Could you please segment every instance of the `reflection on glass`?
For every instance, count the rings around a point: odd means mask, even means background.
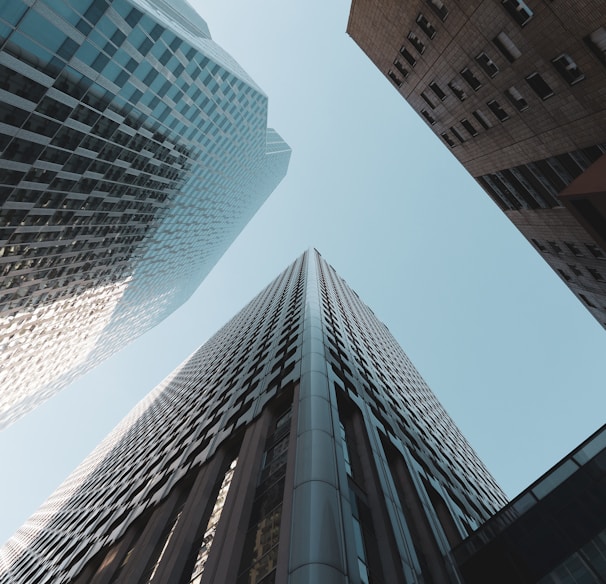
[[[237,457],[231,464],[225,475],[221,485],[203,537],[202,544],[196,559],[190,582],[190,584],[200,584],[205,566],[215,535],[218,524],[221,516],[237,463]]]

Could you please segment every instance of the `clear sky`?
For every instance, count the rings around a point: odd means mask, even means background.
[[[206,279],[194,296],[164,323],[0,434],[0,458],[2,462],[0,540],[5,541],[138,401],[304,250],[315,246],[390,329],[509,496],[516,494],[605,422],[606,333],[592,317],[374,66],[345,32],[349,0],[309,0],[302,2],[279,0],[198,0],[195,5],[208,23],[213,38],[233,55],[270,97],[269,125],[275,127],[293,149],[289,174]]]

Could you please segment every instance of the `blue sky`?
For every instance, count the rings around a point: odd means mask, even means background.
[[[129,410],[139,400],[304,250],[315,246],[388,326],[508,495],[512,497],[605,422],[606,333],[545,263],[345,33],[349,0],[286,2],[282,0],[200,0],[194,4],[207,21],[213,38],[233,55],[270,97],[269,121],[294,149],[288,175],[187,304],[162,324],[29,415],[0,433],[0,455],[3,465],[0,499],[6,502],[0,521],[0,539],[6,540]]]

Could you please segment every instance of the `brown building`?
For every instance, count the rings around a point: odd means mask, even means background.
[[[603,0],[464,0],[353,0],[347,32],[438,136],[598,320],[606,328],[606,159],[603,155],[606,150],[606,7]]]

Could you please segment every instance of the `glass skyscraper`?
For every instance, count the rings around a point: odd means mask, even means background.
[[[5,426],[123,345],[162,320],[186,300],[286,173],[291,150],[274,130],[267,128],[267,98],[242,68],[211,39],[206,23],[185,0],[13,0],[0,3],[0,425]]]
[[[327,584],[461,582],[449,551],[506,503],[504,495],[388,330],[317,251],[310,251],[298,258],[189,359],[151,392],[0,550],[0,583],[153,583],[182,584],[256,583]]]

